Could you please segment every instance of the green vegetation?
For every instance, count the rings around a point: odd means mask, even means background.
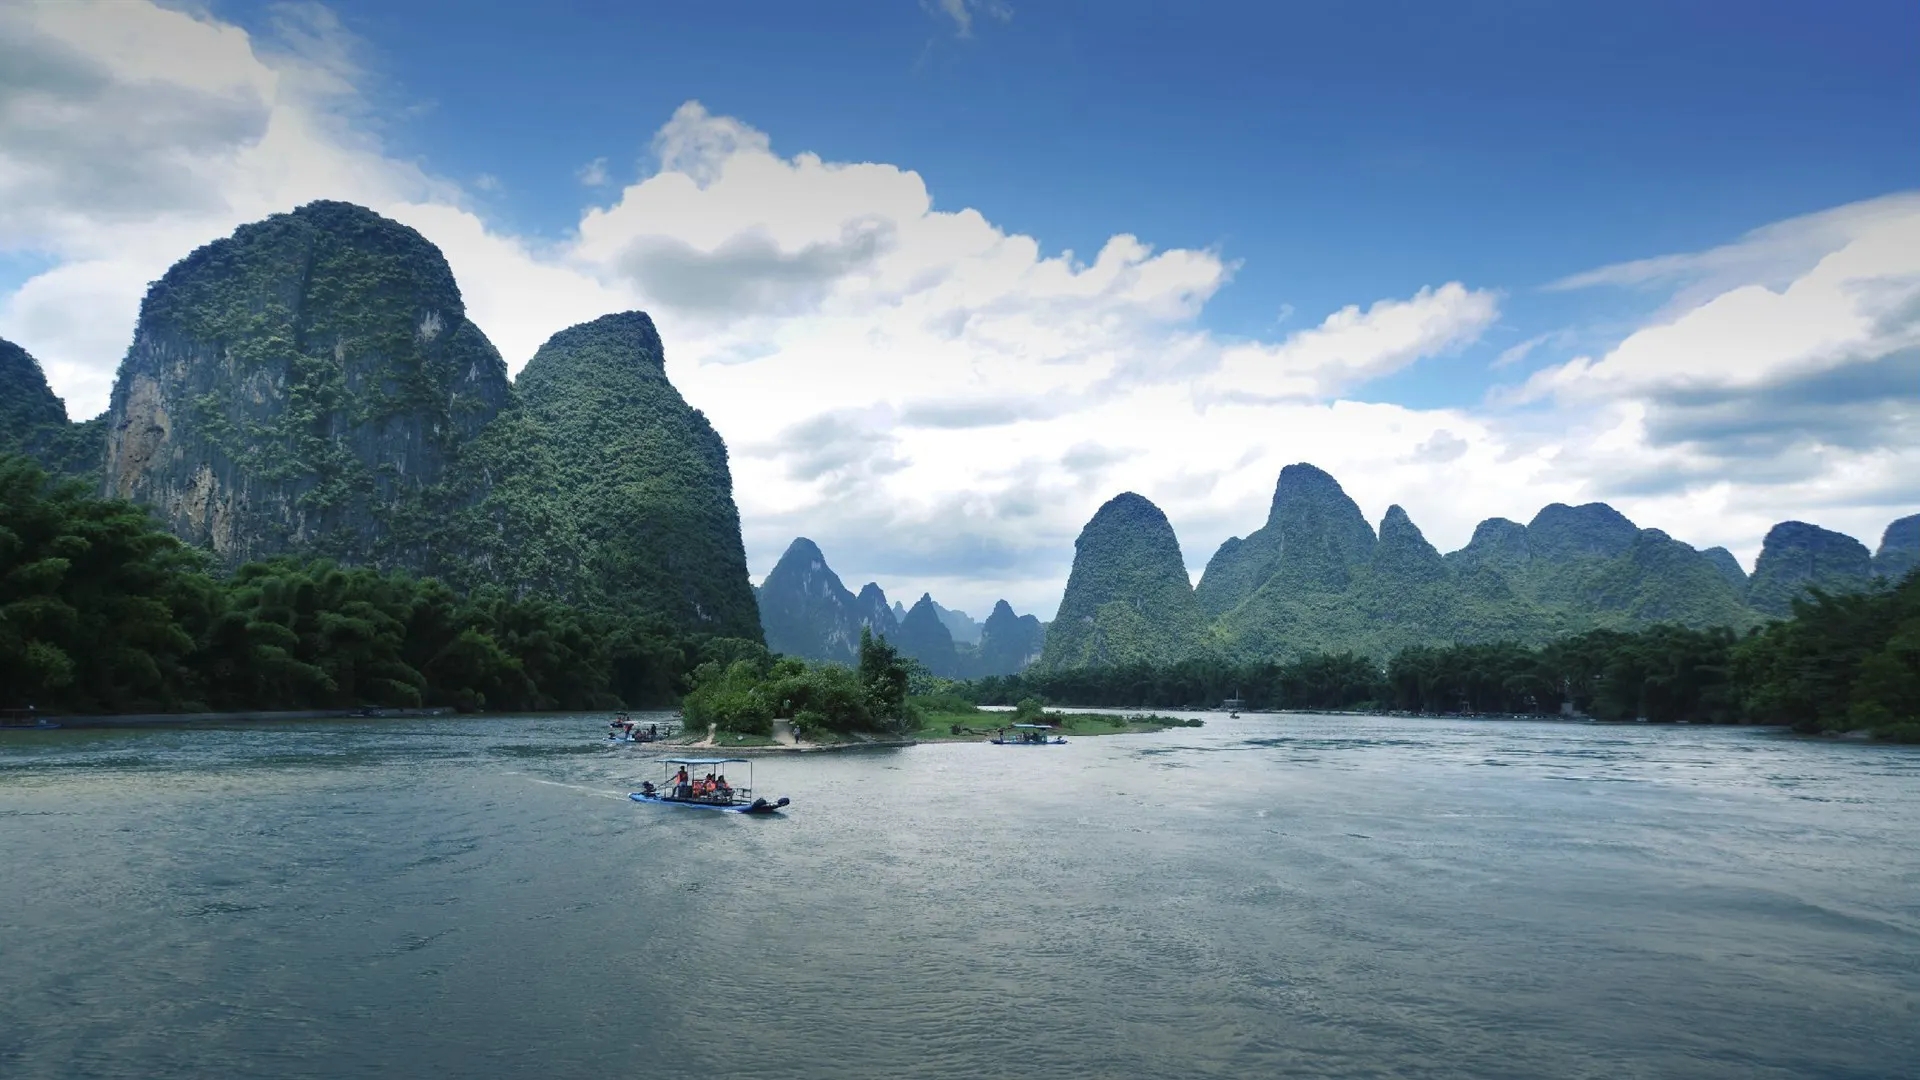
[[[138,506],[89,496],[78,482],[50,481],[39,466],[19,455],[0,456],[0,682],[8,707],[30,704],[49,712],[187,711],[439,706],[461,709],[579,709],[672,702],[695,666],[762,649],[757,642],[681,635],[659,621],[617,618],[488,587],[463,596],[438,581],[290,556],[242,566],[225,579],[211,576],[207,558],[174,538]]]
[[[692,674],[692,687],[682,705],[689,727],[712,726],[729,735],[770,736],[774,718],[788,718],[815,742],[819,733],[852,734],[857,733],[904,734],[912,728],[906,695],[909,673],[893,646],[862,631],[858,669],[771,654],[761,648],[756,654],[702,663]]]
[[[974,741],[1011,723],[1040,723],[1052,725],[1063,735],[1084,736],[1152,732],[1170,728],[1203,726],[1203,721],[1146,714],[1067,713],[1045,709],[1036,698],[1023,699],[1012,712],[983,709],[962,695],[949,693],[909,698],[909,710],[918,726],[913,737],[919,741]]]
[[[97,485],[105,442],[105,422],[101,417],[81,423],[69,423],[64,402],[53,393],[37,360],[17,345],[0,338],[0,453],[25,453],[54,475],[70,476]]]
[[[1101,506],[1077,538],[1072,569],[1058,613],[1045,638],[1041,667],[1062,669],[1130,662],[1169,664],[1203,644],[1203,624],[1172,527],[1157,506],[1137,494],[1124,493]]]
[[[1860,540],[1799,521],[1777,523],[1768,533],[1749,585],[1747,600],[1757,610],[1776,617],[1792,613],[1794,600],[1803,597],[1810,586],[1831,593],[1865,588],[1873,573],[1872,557]]]
[[[1914,571],[1895,587],[1864,593],[1833,595],[1821,593],[1793,602],[1794,618],[1771,625],[1742,642],[1733,657],[1732,674],[1745,714],[1760,722],[1791,724],[1800,731],[1870,730],[1881,736],[1908,742],[1920,742],[1920,571]]]
[[[515,388],[530,420],[541,430],[555,467],[541,477],[542,484],[557,487],[586,549],[586,576],[600,602],[614,609],[653,611],[685,630],[759,638],[759,615],[749,580],[724,443],[701,412],[688,405],[665,375],[662,343],[650,318],[642,312],[623,312],[562,330],[547,341],[519,375]]]
[[[1037,668],[1097,670],[1101,687],[1118,678],[1193,686],[1221,669],[1246,682],[1272,682],[1284,663],[1346,653],[1383,663],[1406,650],[1509,642],[1537,649],[1602,630],[1634,636],[1657,626],[1745,633],[1787,613],[1812,590],[1859,591],[1899,577],[1920,562],[1920,515],[1891,524],[1875,556],[1853,538],[1794,521],[1770,531],[1751,580],[1725,549],[1697,550],[1655,529],[1642,529],[1605,503],[1544,506],[1528,525],[1496,517],[1480,523],[1467,547],[1442,557],[1399,506],[1389,507],[1376,534],[1333,477],[1304,462],[1282,469],[1266,524],[1220,545],[1186,604],[1176,542],[1162,515],[1138,495],[1122,495],[1096,512],[1077,544],[1074,573]],[[1372,700],[1380,696],[1362,687],[1314,702],[1332,708],[1337,699]]]
[[[1466,548],[1442,558],[1398,505],[1388,509],[1376,538],[1356,506],[1329,474],[1302,463],[1282,470],[1268,524],[1243,540],[1228,540],[1209,564],[1195,595],[1214,619],[1215,649],[1231,659],[1298,658],[1316,651],[1351,651],[1382,660],[1406,648],[1462,642],[1518,641],[1535,646],[1592,629],[1635,630],[1660,623],[1750,628],[1763,619],[1745,603],[1745,579],[1731,559],[1700,552],[1656,530],[1643,530],[1605,504],[1549,505],[1526,526],[1500,518],[1483,522]]]
[[[515,597],[549,596],[650,627],[646,634],[760,639],[722,442],[702,416],[683,402],[663,374],[658,337],[640,312],[615,315],[557,334],[530,364],[518,394],[496,349],[467,317],[458,287],[443,254],[416,231],[351,203],[320,201],[248,225],[187,255],[150,288],[104,424],[70,425],[24,449],[58,472],[73,462],[111,494],[149,505],[175,535],[213,555],[221,570],[286,555],[438,578],[464,596],[502,588]],[[0,388],[38,380],[38,368],[0,351]],[[21,399],[43,421],[59,410],[43,387]]]
[[[1506,642],[1407,647],[1383,666],[1358,653],[1312,653],[1289,660],[1239,663],[1197,657],[1169,665],[1140,664],[1067,670],[1033,670],[1011,677],[982,679],[949,695],[985,705],[1056,701],[1103,706],[1212,707],[1238,695],[1249,709],[1400,711],[1433,714],[1558,715],[1565,704],[1578,714],[1618,721],[1787,724],[1802,732],[1865,730],[1886,738],[1920,742],[1920,572],[1897,584],[1862,593],[1812,595],[1793,602],[1793,617],[1741,635],[1728,628],[1696,629],[1664,623],[1633,631],[1602,629],[1566,636],[1538,646]]]
[[[108,493],[150,505],[176,536],[213,553],[222,569],[285,554],[437,577],[462,592],[498,585],[518,595],[582,596],[583,567],[578,533],[552,493],[553,460],[518,410],[503,360],[479,328],[467,320],[457,285],[441,252],[414,230],[353,204],[322,201],[242,227],[178,261],[146,294],[135,341],[117,377],[101,464]]]

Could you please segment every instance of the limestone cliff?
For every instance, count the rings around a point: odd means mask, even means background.
[[[105,493],[146,503],[183,539],[211,550],[226,566],[294,551],[448,577],[458,583],[504,582],[516,589],[563,590],[571,573],[568,535],[549,508],[493,498],[502,481],[539,474],[523,439],[480,438],[514,404],[504,362],[483,333],[467,319],[460,292],[441,252],[413,230],[351,203],[316,202],[247,226],[189,254],[150,288],[106,413]],[[537,484],[520,493],[537,502]]]

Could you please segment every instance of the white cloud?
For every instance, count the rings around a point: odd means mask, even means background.
[[[1632,334],[1599,359],[1584,357],[1534,374],[1525,392],[1580,398],[1662,390],[1756,388],[1776,381],[1876,359],[1920,344],[1920,324],[1914,307],[1920,302],[1920,201],[1907,201],[1902,212],[1854,218],[1864,228],[1835,237],[1837,248],[1823,255],[1806,271],[1779,290],[1760,283],[1735,283],[1688,310]]]
[[[595,187],[603,186],[611,180],[607,168],[607,161],[606,157],[600,157],[581,167],[576,173],[577,178],[584,186]]]
[[[975,13],[1004,22],[1010,20],[1013,13],[1012,8],[1002,0],[921,0],[924,9],[951,20],[955,27],[957,36],[964,38],[971,37]]]
[[[540,244],[491,228],[458,186],[383,153],[363,122],[352,45],[322,13],[286,29],[274,48],[206,15],[120,3],[0,9],[0,250],[46,256],[52,267],[0,299],[0,331],[38,355],[78,416],[101,409],[145,285],[181,255],[245,222],[321,197],[359,201],[418,229],[447,253],[474,318],[517,370],[551,332],[610,311],[642,306],[656,316],[674,381],[727,438],[752,567],[763,573],[796,533],[818,539],[842,576],[912,598],[924,589],[979,616],[1000,596],[1047,616],[1058,598],[1079,528],[1101,501],[1130,487],[1167,509],[1196,569],[1222,540],[1261,523],[1280,467],[1307,459],[1334,473],[1374,521],[1395,501],[1443,548],[1462,544],[1483,516],[1526,518],[1545,502],[1610,498],[1638,521],[1749,556],[1771,521],[1796,515],[1874,535],[1919,469],[1908,438],[1847,445],[1834,417],[1856,433],[1899,422],[1898,408],[1859,379],[1895,379],[1912,324],[1910,240],[1898,199],[1840,211],[1742,241],[1750,247],[1589,274],[1566,285],[1713,283],[1611,351],[1540,374],[1528,397],[1466,410],[1341,401],[1356,386],[1477,340],[1502,314],[1496,292],[1447,281],[1402,297],[1364,297],[1277,341],[1223,341],[1196,320],[1237,267],[1217,250],[1165,249],[1120,232],[1086,258],[1001,229],[975,209],[938,210],[922,176],[902,166],[779,153],[766,133],[688,102],[652,138],[657,170],[606,195],[562,244]],[[1768,425],[1753,406],[1785,388],[1801,388],[1794,422]],[[581,170],[583,183],[606,180],[604,158]],[[1742,472],[1737,446],[1766,468]]]
[[[1400,369],[1424,357],[1444,353],[1473,342],[1499,316],[1497,300],[1491,292],[1472,290],[1455,281],[1438,288],[1425,287],[1408,300],[1380,300],[1364,311],[1352,304],[1328,316],[1319,326],[1296,334],[1276,346],[1249,344],[1227,349],[1211,384],[1222,395],[1253,400],[1325,397]]]

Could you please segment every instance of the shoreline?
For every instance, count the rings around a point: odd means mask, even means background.
[[[0,732],[148,727],[230,723],[245,724],[265,724],[314,720],[375,720],[414,719],[487,714],[461,714],[449,707],[381,709],[376,715],[362,715],[358,709],[294,710],[287,711],[253,710],[226,712],[137,714],[47,715],[41,717],[49,726],[0,726]]]

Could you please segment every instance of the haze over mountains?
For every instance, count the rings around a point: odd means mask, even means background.
[[[936,675],[953,679],[1012,674],[1037,661],[1046,632],[1034,615],[1017,616],[1005,600],[998,602],[985,623],[977,624],[965,614],[942,608],[925,592],[910,608],[896,601],[890,607],[882,587],[869,581],[856,596],[844,585],[813,540],[797,537],[755,592],[769,649],[811,659],[850,664],[856,660],[861,629],[885,638]],[[950,628],[956,624],[973,630],[972,641],[960,637]]]
[[[645,313],[615,312],[553,334],[514,382],[484,332],[470,321],[442,253],[413,230],[350,203],[319,202],[248,225],[187,255],[150,288],[105,416],[73,424],[31,355],[0,341],[0,449],[29,453],[52,472],[146,505],[174,532],[225,566],[292,553],[440,577],[459,589],[537,593],[644,617],[686,632],[762,640],[779,652],[851,664],[863,629],[887,638],[936,674],[959,679],[1013,673],[1035,663],[1064,668],[1213,656],[1253,659],[1344,648],[1381,658],[1406,645],[1503,639],[1533,643],[1595,627],[1636,627],[1658,622],[1745,628],[1784,614],[1806,589],[1855,590],[1920,566],[1920,514],[1893,521],[1872,553],[1858,540],[1801,521],[1774,525],[1750,577],[1724,548],[1701,551],[1600,504],[1546,506],[1527,523],[1488,518],[1463,549],[1442,555],[1398,505],[1374,528],[1331,475],[1306,463],[1282,469],[1265,523],[1220,545],[1192,587],[1172,525],[1151,501],[1128,492],[1105,503],[1082,530],[1056,619],[1048,626],[1000,601],[982,622],[922,594],[908,606],[873,584],[850,591],[811,540],[797,538],[757,590],[748,579],[725,444],[666,378],[661,339]]]

